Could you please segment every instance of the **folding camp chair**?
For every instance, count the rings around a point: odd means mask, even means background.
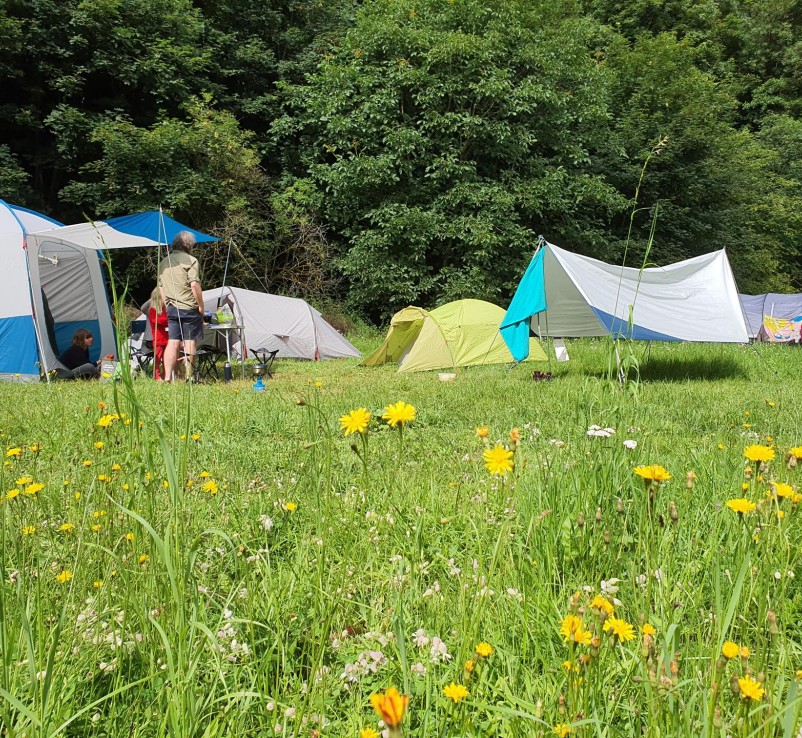
[[[273,374],[272,367],[279,350],[269,350],[262,348],[260,349],[251,349],[251,351],[258,362],[266,367],[265,372],[265,378],[271,378]]]
[[[150,368],[154,359],[154,350],[143,340],[147,325],[147,320],[137,320],[130,323],[129,354],[131,364],[136,366],[141,372],[147,372]],[[135,346],[138,342],[139,346]]]

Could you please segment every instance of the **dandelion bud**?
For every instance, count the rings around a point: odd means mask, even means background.
[[[357,445],[355,443],[351,443],[350,446],[351,451],[358,454],[359,452]]]
[[[584,528],[585,522],[585,518],[583,512],[580,511],[580,512],[577,519],[577,525],[580,529]]]
[[[722,720],[721,709],[717,706],[714,712],[714,717],[713,721],[716,728],[721,728],[722,724]]]
[[[675,503],[672,501],[669,506],[669,510],[670,518],[673,524],[676,524],[678,521],[678,512]]]
[[[765,683],[765,681],[766,677],[764,672],[759,672],[757,676],[757,682],[761,684]]]
[[[773,635],[778,635],[778,629],[776,619],[776,614],[772,611],[768,611],[767,618],[769,625],[769,632]]]
[[[542,699],[539,698],[536,703],[535,710],[535,716],[539,721],[542,717],[543,711],[543,706]]]
[[[601,523],[602,519],[602,515],[601,508],[597,507],[595,515],[595,519],[597,524]]]
[[[798,459],[795,455],[791,454],[789,454],[787,461],[787,468],[790,469],[796,468]]]
[[[617,514],[622,515],[624,512],[624,504],[622,499],[618,497],[616,505],[616,510]]]
[[[658,524],[661,528],[665,527],[665,521],[664,517],[661,512],[658,517]]]
[[[731,691],[736,697],[740,697],[740,686],[738,680],[739,679],[738,674],[734,672],[731,676],[730,681],[730,687]]]
[[[605,545],[609,545],[611,541],[611,539],[610,534],[608,530],[605,530],[603,536],[603,541]]]
[[[751,467],[747,466],[744,470],[744,474],[745,478],[750,479],[751,479],[752,475],[753,475],[753,471]]]
[[[719,657],[716,662],[715,667],[716,667],[716,671],[723,671],[725,667],[727,662],[725,658],[721,657]]]
[[[565,696],[561,694],[558,699],[558,711],[560,715],[564,715],[566,711],[566,701]]]
[[[302,397],[296,397],[295,400],[295,404],[298,406],[305,406],[306,402],[304,398]]]
[[[689,490],[693,488],[696,477],[695,473],[692,469],[686,473],[686,488]]]

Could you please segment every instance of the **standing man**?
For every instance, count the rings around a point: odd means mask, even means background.
[[[192,377],[195,362],[196,342],[202,340],[204,332],[203,323],[204,305],[201,286],[198,261],[192,254],[195,238],[189,231],[181,231],[174,238],[166,256],[159,265],[158,280],[167,309],[168,325],[168,341],[164,356],[165,379],[172,382],[177,367],[179,346],[183,342],[186,358],[185,367],[187,380]]]

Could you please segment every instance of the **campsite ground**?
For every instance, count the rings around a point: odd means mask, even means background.
[[[320,364],[280,362],[267,392],[254,394],[248,381],[205,386],[158,386],[145,379],[131,383],[0,384],[0,429],[5,447],[0,606],[0,723],[8,736],[358,736],[380,729],[369,696],[394,684],[411,697],[402,731],[407,736],[582,736],[794,735],[800,710],[797,681],[802,677],[799,488],[802,470],[787,461],[790,448],[802,455],[800,351],[781,347],[653,345],[641,362],[641,382],[621,391],[604,377],[610,349],[604,341],[569,342],[572,362],[553,366],[553,381],[532,382],[533,365],[468,369],[446,384],[435,374],[396,374],[393,368],[364,369],[349,361]],[[504,476],[489,473],[482,456],[498,442],[513,449],[514,468]],[[374,414],[366,435],[343,436],[337,419],[360,406]],[[386,405],[411,402],[417,415],[401,432],[379,420]],[[672,478],[648,483],[632,470],[652,463],[665,468]],[[735,497],[756,503],[738,514],[725,505]],[[725,640],[750,650],[729,653],[719,656]],[[744,458],[749,454],[774,456],[762,465]],[[508,464],[503,448],[494,460],[498,472]],[[486,442],[474,429],[488,426]]]

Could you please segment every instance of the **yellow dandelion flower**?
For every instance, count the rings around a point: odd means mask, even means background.
[[[133,542],[135,539],[135,534],[132,532],[127,532],[124,537],[127,542]]]
[[[84,460],[81,464],[85,467],[91,467],[93,464],[94,463],[90,460]]]
[[[103,587],[104,582],[101,580],[95,580],[92,585],[94,589],[99,589]]]
[[[31,483],[26,486],[24,490],[24,494],[31,496],[35,495],[43,489],[45,485],[41,483]]]
[[[603,628],[604,632],[611,632],[622,643],[631,640],[635,638],[634,628],[631,624],[624,620],[616,617],[610,617],[605,622]]]
[[[572,614],[567,614],[561,623],[560,632],[565,642],[575,642],[584,645],[589,645],[592,639],[592,635],[589,631],[583,630],[583,624],[582,619]]]
[[[641,633],[648,636],[653,637],[656,633],[656,629],[652,625],[647,622],[645,622],[640,628]]]
[[[393,728],[399,726],[403,719],[409,700],[409,696],[400,694],[396,688],[391,686],[387,689],[385,693],[377,693],[372,695],[370,699],[371,704],[376,712],[388,727]]]
[[[791,485],[784,483],[780,483],[772,482],[771,487],[773,488],[776,495],[781,498],[791,498],[795,493],[795,491]]]
[[[42,449],[42,445],[39,443],[33,443],[28,446],[28,450],[29,450],[34,453],[38,453]]]
[[[475,431],[476,436],[482,439],[488,439],[490,431],[488,426],[484,425],[476,428]]]
[[[492,475],[504,476],[513,470],[514,466],[513,453],[501,444],[495,444],[492,448],[486,449],[483,453],[483,457],[486,469]]]
[[[139,555],[138,562],[141,566],[142,565],[146,564],[149,560],[149,555],[145,554]]]
[[[380,738],[380,734],[372,728],[367,727],[360,730],[360,738]]]
[[[197,433],[193,433],[191,436],[192,441],[197,442],[201,440],[201,435]]]
[[[18,488],[12,488],[5,495],[6,499],[10,500],[16,498],[20,493]]]
[[[510,441],[515,444],[519,443],[521,439],[521,432],[519,428],[515,427],[510,430],[509,437]]]
[[[114,463],[111,468],[112,468],[112,471],[117,472],[121,471],[122,467],[119,463]]]
[[[339,422],[345,436],[355,433],[365,434],[372,416],[370,412],[365,407],[360,407],[339,418]]]
[[[27,536],[35,534],[37,528],[33,525],[28,525],[23,527],[22,531],[23,535]]]
[[[469,695],[467,688],[463,685],[452,682],[443,689],[445,697],[451,700],[456,704]]]
[[[97,510],[92,513],[93,518],[98,518],[102,517],[106,515],[106,511],[104,510]]]
[[[756,504],[747,498],[735,498],[727,501],[726,506],[732,511],[741,515],[750,513],[754,511],[756,507]]]
[[[553,734],[560,738],[564,738],[570,734],[571,730],[568,724],[564,723],[560,723],[555,725],[553,729]]]
[[[98,481],[102,483],[106,483],[111,481],[111,477],[105,474],[99,474],[97,478]]]
[[[56,582],[63,584],[69,582],[73,577],[73,572],[66,570],[62,570],[56,577]]]
[[[16,480],[15,484],[21,487],[23,487],[31,483],[34,479],[30,476],[22,476]]]
[[[464,667],[465,671],[469,673],[474,671],[475,665],[474,661],[469,659],[465,663]]]
[[[210,479],[202,485],[202,490],[212,495],[216,495],[218,493],[219,489],[217,482],[214,480]]]
[[[793,447],[789,449],[788,456],[792,456],[798,459],[802,459],[802,446]]]
[[[105,442],[101,441],[96,441],[93,445],[96,450],[102,450],[105,446]]]
[[[590,607],[605,613],[609,616],[613,615],[614,611],[614,607],[607,598],[597,594],[590,603]]]
[[[654,464],[650,465],[639,466],[634,469],[634,473],[648,482],[662,482],[671,479],[671,475],[663,466]]]
[[[475,646],[475,650],[476,654],[482,658],[487,658],[493,654],[494,650],[490,644],[486,642],[481,642]]]
[[[388,405],[384,410],[382,417],[391,427],[402,427],[407,424],[414,421],[416,417],[416,411],[415,407],[402,401]]]
[[[297,504],[293,502],[286,502],[284,505],[284,510],[291,513],[297,510]]]
[[[199,478],[204,479],[210,477],[210,473],[207,471],[201,471],[199,475]]]
[[[60,531],[68,534],[73,532],[75,526],[71,523],[67,522],[60,525],[58,529]]]
[[[765,692],[764,688],[748,675],[738,679],[738,684],[741,693],[740,695],[742,699],[750,699],[757,702],[761,700]]]
[[[81,492],[75,492],[73,496],[75,500],[79,500],[81,497]]]
[[[98,523],[96,523],[91,526],[91,531],[95,533],[97,533],[101,531],[102,527],[102,525]]]
[[[751,653],[751,652],[749,648],[745,646],[742,646],[739,651],[740,658],[746,660],[750,659]]]
[[[6,458],[19,458],[22,453],[22,449],[18,447],[8,448],[6,452]]]
[[[771,447],[760,445],[749,445],[744,450],[744,457],[750,461],[755,462],[767,462],[772,461],[775,457],[775,452]]]
[[[740,651],[739,646],[735,643],[731,641],[726,641],[722,647],[722,654],[725,658],[729,660],[734,658],[738,656]]]

